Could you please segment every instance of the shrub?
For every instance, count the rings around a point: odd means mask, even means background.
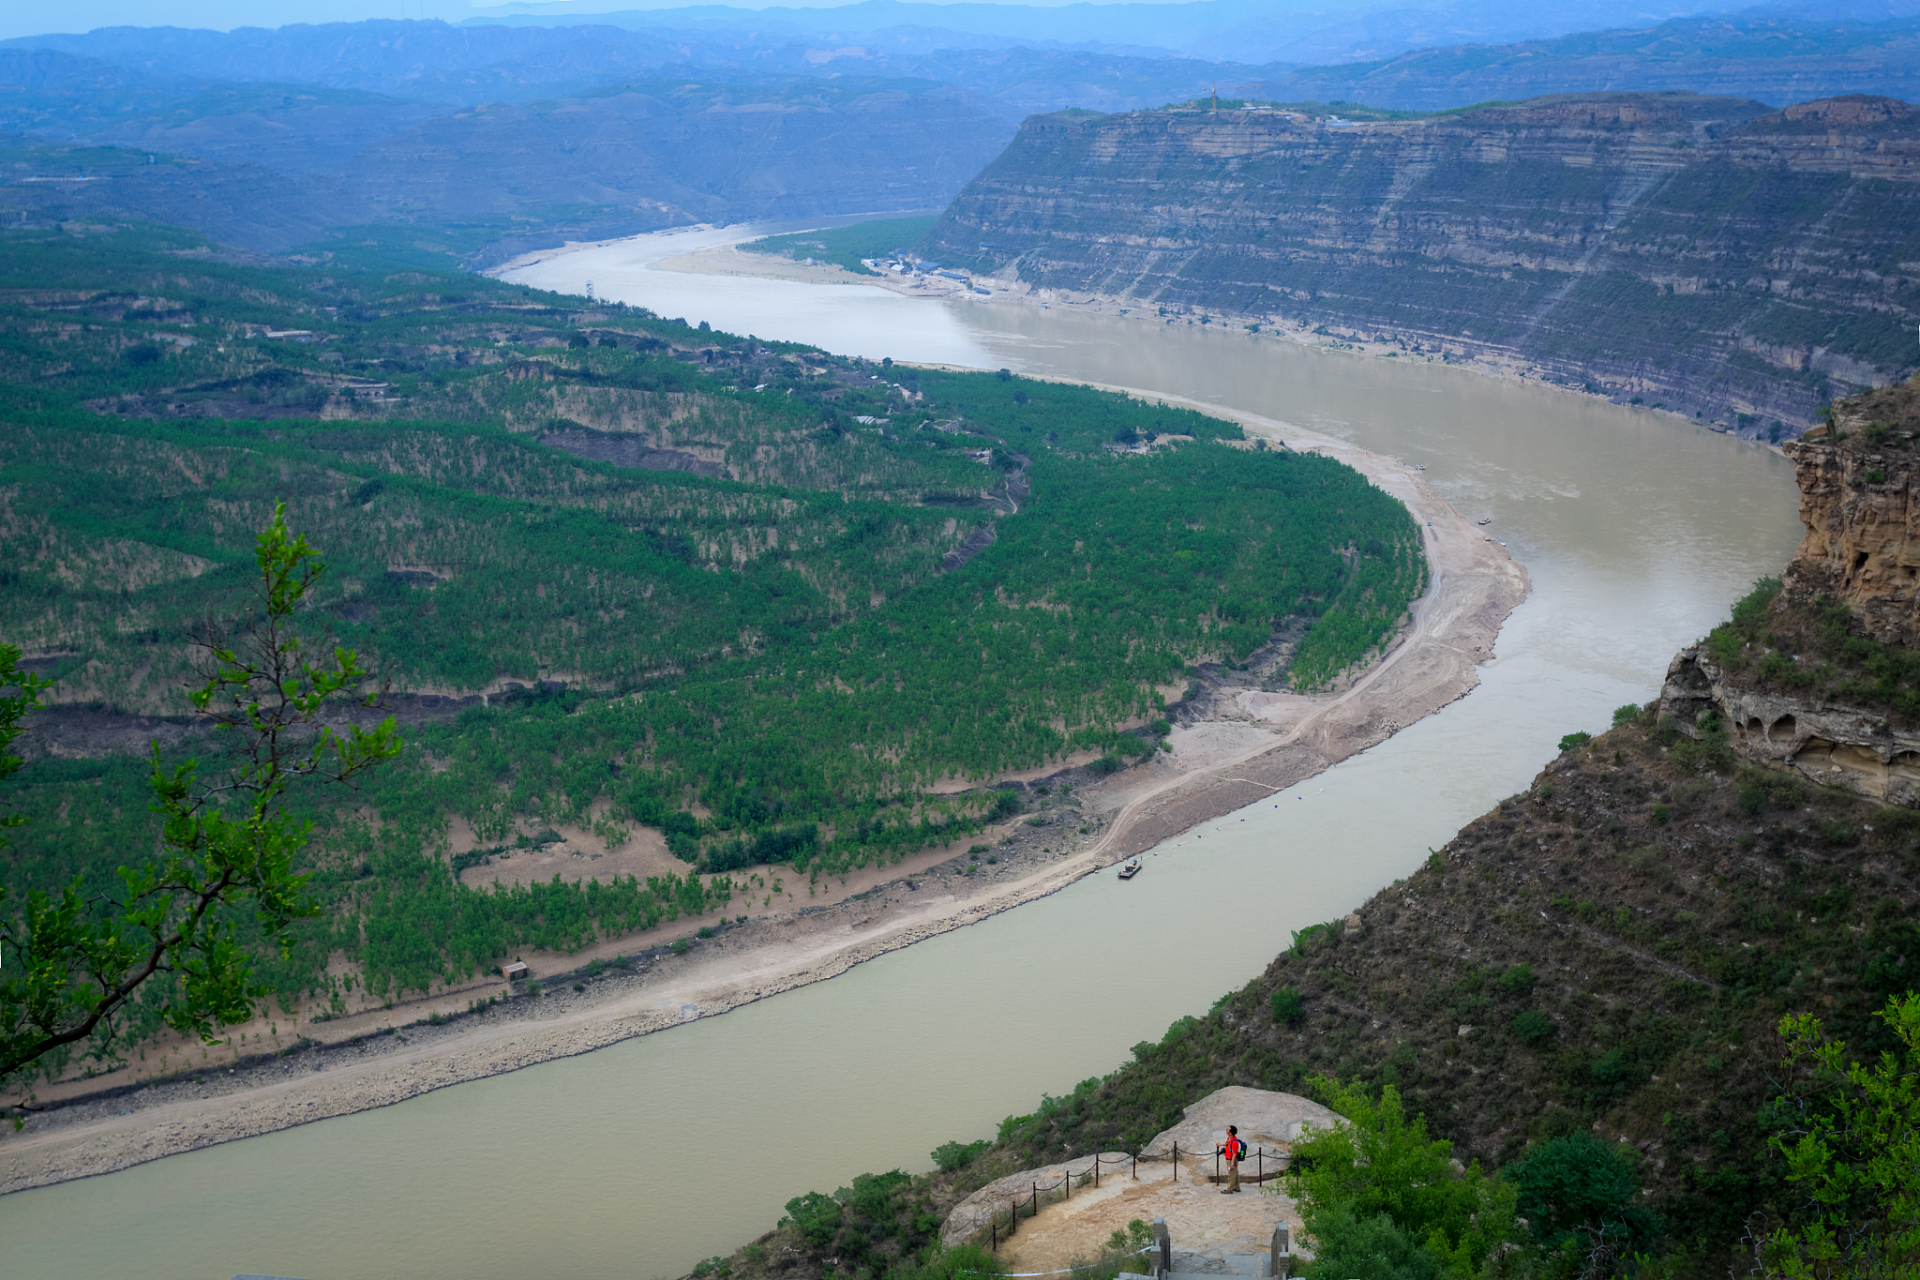
[[[1498,980],[1501,987],[1509,993],[1522,996],[1529,994],[1536,984],[1537,978],[1529,964],[1523,962],[1509,966],[1500,976]]]
[[[1517,1039],[1528,1045],[1541,1045],[1552,1039],[1556,1031],[1555,1024],[1546,1014],[1534,1009],[1527,1009],[1517,1014],[1512,1023],[1512,1030]]]
[[[1725,724],[1718,716],[1708,714],[1702,716],[1696,724],[1697,738],[1681,737],[1673,746],[1673,758],[1683,769],[1720,771],[1731,767],[1735,759]]]
[[[1304,1006],[1300,995],[1296,988],[1287,985],[1272,992],[1270,1003],[1273,1019],[1278,1023],[1289,1026],[1297,1026],[1304,1018]]]
[[[947,1142],[936,1148],[930,1155],[940,1172],[952,1173],[972,1163],[990,1144],[984,1140],[971,1143]]]
[[[1634,721],[1641,715],[1641,708],[1634,704],[1626,704],[1615,709],[1612,715],[1612,726],[1616,728]]]
[[[1297,956],[1305,956],[1307,942],[1317,934],[1331,934],[1330,925],[1321,922],[1291,933],[1291,952]]]
[[[817,1192],[811,1192],[786,1202],[786,1222],[795,1226],[809,1243],[817,1247],[829,1244],[837,1233],[842,1221],[841,1205],[831,1197]]]
[[[1376,1101],[1366,1090],[1316,1076],[1309,1082],[1330,1108],[1350,1121],[1347,1125],[1307,1131],[1293,1144],[1294,1170],[1286,1180],[1286,1191],[1300,1204],[1305,1233],[1321,1243],[1314,1275],[1381,1277],[1477,1276],[1513,1235],[1513,1191],[1499,1179],[1486,1177],[1476,1162],[1456,1173],[1450,1143],[1430,1137],[1422,1118],[1405,1113],[1398,1090],[1387,1084]],[[1361,1235],[1361,1224],[1368,1224],[1365,1247],[1339,1255],[1360,1269],[1323,1268],[1328,1240]],[[1423,1250],[1428,1260],[1401,1271],[1366,1264],[1367,1250],[1383,1248],[1409,1258]],[[1384,1217],[1392,1232],[1369,1225]],[[1387,1237],[1405,1236],[1398,1244]]]
[[[1664,826],[1669,822],[1671,814],[1670,806],[1665,803],[1655,803],[1650,812],[1651,821],[1657,826]]]
[[[1505,1171],[1518,1190],[1517,1210],[1546,1249],[1554,1250],[1570,1239],[1590,1240],[1596,1235],[1623,1255],[1652,1238],[1656,1225],[1650,1214],[1634,1206],[1639,1184],[1633,1161],[1617,1144],[1607,1143],[1586,1130],[1577,1130],[1539,1145]]]
[[[1188,1015],[1174,1021],[1164,1034],[1159,1047],[1169,1048],[1185,1039],[1187,1035],[1201,1024],[1198,1018]]]
[[[1845,847],[1855,843],[1858,837],[1852,824],[1843,817],[1815,818],[1814,826],[1821,839],[1831,845]]]
[[[1309,1273],[1313,1277],[1340,1277],[1344,1280],[1446,1280],[1455,1273],[1443,1269],[1440,1264],[1411,1233],[1398,1226],[1386,1212],[1363,1218],[1349,1206],[1341,1205],[1315,1218],[1313,1236],[1317,1251]]]
[[[989,1280],[1006,1274],[1006,1265],[998,1256],[976,1245],[965,1245],[949,1248],[942,1246],[936,1242],[919,1264],[904,1264],[888,1270],[889,1280]]]
[[[1563,736],[1559,742],[1559,751],[1564,752],[1586,745],[1592,741],[1592,735],[1583,731],[1577,731]]]
[[[672,943],[670,949],[671,953],[677,956],[686,954],[690,950],[691,944],[689,939],[682,937]]]

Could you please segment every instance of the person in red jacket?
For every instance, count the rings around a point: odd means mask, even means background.
[[[1225,1143],[1217,1148],[1217,1153],[1224,1157],[1228,1171],[1228,1182],[1221,1194],[1231,1194],[1240,1192],[1238,1166],[1245,1153],[1245,1145],[1237,1136],[1237,1127],[1229,1124]]]

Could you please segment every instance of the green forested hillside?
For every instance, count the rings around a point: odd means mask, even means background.
[[[987,790],[932,792],[1091,749],[1121,761],[1156,749],[1146,724],[1196,661],[1244,659],[1290,617],[1310,619],[1293,671],[1300,687],[1322,685],[1385,641],[1426,579],[1415,526],[1400,504],[1326,458],[1240,448],[1233,424],[1100,392],[994,375],[893,369],[425,268],[372,245],[303,265],[238,265],[171,231],[11,235],[0,258],[0,512],[0,635],[58,681],[44,729],[84,757],[147,732],[89,737],[74,725],[183,724],[191,636],[201,619],[232,610],[251,564],[251,539],[277,502],[331,564],[309,622],[391,674],[411,749],[348,810],[322,814],[317,862],[333,913],[283,965],[286,990],[319,986],[330,956],[358,963],[375,989],[426,988],[522,944],[569,947],[727,897],[730,870],[776,860],[816,873],[886,858],[976,829],[1008,803]],[[113,756],[33,764],[7,786],[31,824],[10,874],[22,886],[78,874],[109,888],[116,862],[147,839],[139,769]],[[495,848],[563,823],[595,826],[616,842],[639,824],[664,830],[689,872],[673,883],[481,893],[458,884],[444,847],[453,818]],[[1160,435],[1192,439],[1140,454],[1106,446]]]

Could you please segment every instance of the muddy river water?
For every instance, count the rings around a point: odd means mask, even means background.
[[[939,1142],[990,1136],[999,1120],[1125,1061],[1129,1047],[1254,976],[1299,927],[1349,912],[1501,797],[1525,786],[1567,731],[1602,729],[1616,705],[1650,698],[1674,650],[1709,629],[1754,578],[1781,568],[1799,539],[1791,466],[1774,453],[1670,418],[1424,362],[1367,358],[1249,335],[991,302],[919,300],[868,287],[700,276],[648,269],[650,261],[737,234],[709,233],[593,247],[522,267],[511,278],[618,298],[728,330],[806,341],[849,354],[1000,367],[1138,388],[1225,405],[1336,435],[1424,468],[1435,489],[1509,546],[1531,573],[1535,593],[1510,619],[1474,693],[1308,783],[1165,843],[1131,885],[1100,874],[1056,895],[859,966],[835,979],[591,1054],[449,1088],[401,1104],[0,1199],[0,1275],[215,1280],[246,1271],[323,1280],[409,1275],[494,1279],[679,1276],[702,1256],[726,1252],[772,1225],[789,1196],[842,1186],[861,1170],[924,1169]]]

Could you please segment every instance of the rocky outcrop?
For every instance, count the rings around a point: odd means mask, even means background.
[[[1843,605],[1850,616],[1850,632],[1897,652],[1920,649],[1920,518],[1914,509],[1920,469],[1914,441],[1920,433],[1919,377],[1903,386],[1881,390],[1837,406],[1831,423],[1785,449],[1796,465],[1806,537],[1782,576],[1782,590],[1768,607],[1766,634],[1756,642],[1795,668],[1821,666],[1824,655],[1804,650],[1790,638],[1800,619]],[[1756,640],[1737,635],[1741,650],[1719,649],[1726,663],[1742,663],[1737,672],[1716,659],[1712,645],[1694,645],[1675,656],[1662,689],[1661,709],[1682,731],[1698,738],[1711,717],[1725,726],[1731,746],[1752,760],[1892,803],[1920,806],[1920,726],[1908,723],[1858,695],[1826,696],[1816,681],[1768,678],[1766,664],[1749,661]]]
[[[1700,736],[1700,720],[1710,713],[1724,722],[1734,749],[1755,762],[1791,770],[1819,783],[1839,786],[1893,804],[1920,806],[1920,731],[1898,728],[1877,711],[1763,691],[1727,677],[1700,645],[1678,653],[1670,665],[1661,695],[1661,709],[1689,736]]]
[[[1502,362],[1626,402],[1657,404],[1750,436],[1797,435],[1826,399],[1904,376],[1913,359],[1920,266],[1905,245],[1920,216],[1920,116],[1901,101],[1853,96],[1772,111],[1750,100],[1678,94],[1601,94],[1549,98],[1419,121],[1356,123],[1273,110],[1064,113],[1028,119],[1015,141],[947,209],[927,254],[1073,298],[1100,297],[1161,317],[1307,325],[1336,338],[1395,341],[1423,355]]]
[[[1911,433],[1920,426],[1920,386],[1911,385],[1843,406],[1836,415],[1837,430],[1823,429],[1787,446],[1802,494],[1800,515],[1808,533],[1783,576],[1787,599],[1827,598],[1848,605],[1867,634],[1882,642],[1920,649],[1920,513],[1915,496],[1920,484],[1920,456],[1916,456]]]
[[[1325,1106],[1294,1094],[1236,1085],[1215,1090],[1183,1109],[1180,1123],[1160,1133],[1136,1153],[1116,1152],[1077,1156],[1054,1164],[1005,1175],[980,1187],[955,1206],[942,1226],[941,1241],[949,1247],[984,1240],[995,1217],[1005,1214],[1010,1203],[1034,1193],[1044,1204],[1053,1202],[1044,1189],[1059,1188],[1070,1174],[1076,1198],[1085,1194],[1097,1162],[1109,1183],[1126,1182],[1131,1213],[1144,1217],[1158,1216],[1162,1203],[1187,1208],[1197,1186],[1212,1197],[1213,1153],[1225,1141],[1231,1124],[1252,1153],[1242,1167],[1243,1178],[1250,1184],[1283,1169],[1294,1144],[1310,1129],[1328,1129],[1346,1122]],[[1192,1214],[1168,1215],[1168,1222],[1195,1230],[1197,1239],[1205,1237],[1200,1224]],[[1176,1175],[1171,1165],[1177,1149],[1182,1170]],[[1023,1228],[1029,1235],[1055,1223]]]

